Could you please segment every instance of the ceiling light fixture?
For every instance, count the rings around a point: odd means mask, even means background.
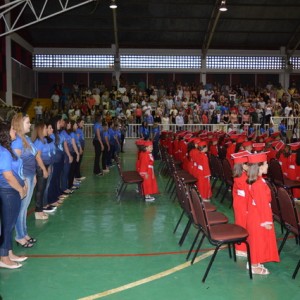
[[[226,6],[226,1],[224,0],[220,2],[222,3],[221,4],[219,10],[222,12],[224,12],[228,10]]]
[[[116,5],[115,0],[111,0],[111,3],[109,7],[112,9],[116,9],[117,7],[117,3]]]

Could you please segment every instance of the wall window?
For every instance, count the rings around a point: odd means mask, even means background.
[[[208,69],[246,69],[250,70],[253,69],[258,70],[263,69],[261,70],[270,69],[282,69],[284,66],[284,59],[280,56],[272,56],[268,57],[260,56],[207,56],[206,64]]]
[[[112,68],[114,64],[114,55],[68,55],[70,54],[62,55],[35,54],[33,58],[33,64],[34,68],[81,68],[98,69]]]
[[[121,55],[120,60],[121,64],[121,68],[130,69],[130,68],[135,69],[162,69],[166,68],[171,69],[201,69],[201,56],[194,56],[172,55],[169,56],[165,55]]]

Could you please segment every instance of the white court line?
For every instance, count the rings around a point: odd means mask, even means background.
[[[96,294],[82,298],[78,299],[79,300],[90,300],[102,298],[131,288],[136,287],[143,284],[162,278],[191,266],[190,261],[189,261],[175,267],[162,272],[156,274],[137,281],[112,289]],[[203,254],[195,259],[194,263],[200,262],[202,260],[212,255],[214,251],[214,249]]]

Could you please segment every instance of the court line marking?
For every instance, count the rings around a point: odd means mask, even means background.
[[[156,274],[130,283],[116,288],[112,289],[96,294],[88,296],[83,298],[79,298],[78,300],[91,300],[98,299],[117,293],[127,290],[152,281],[162,278],[191,266],[190,261],[184,263],[172,268]],[[203,254],[195,259],[194,264],[199,262],[212,255],[214,251],[212,250]]]

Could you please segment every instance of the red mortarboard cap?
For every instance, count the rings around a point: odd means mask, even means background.
[[[269,137],[265,139],[265,143],[269,143],[273,141],[273,138],[271,137]]]
[[[144,146],[148,147],[146,146],[152,146],[153,145],[152,141],[148,140],[146,140],[145,142],[144,140],[144,144],[143,142]]]
[[[246,163],[248,160],[248,156],[252,154],[248,151],[241,151],[243,152],[239,152],[237,153],[231,154],[231,156],[233,159],[235,164],[237,164]]]
[[[232,132],[231,130],[228,134],[229,136],[237,134],[236,133],[236,131],[234,129]]]
[[[245,147],[252,146],[252,141],[247,141],[243,142],[242,146]]]
[[[248,163],[258,163],[262,162],[267,161],[267,152],[262,152],[264,153],[259,153],[253,154],[248,156]]]
[[[264,149],[265,145],[265,143],[253,143],[253,145],[252,145],[254,150],[257,151],[262,151]]]
[[[143,139],[140,139],[136,140],[135,144],[138,146],[140,146],[144,144],[144,140]]]
[[[237,140],[237,143],[243,143],[245,141],[246,137],[245,135],[240,135]]]
[[[192,133],[186,133],[184,136],[185,141],[186,140],[190,139],[193,135]]]
[[[198,144],[198,145],[202,142],[201,139],[197,138],[194,138],[193,141],[194,144]]]
[[[230,139],[235,141],[238,140],[239,136],[240,135],[235,134],[231,134],[230,137]]]
[[[198,146],[203,147],[203,146],[207,146],[207,142],[204,140],[200,140],[200,143],[199,141]]]
[[[275,147],[276,150],[278,151],[284,148],[285,146],[285,145],[282,141],[278,141],[278,142]]]
[[[294,151],[295,151],[299,149],[300,147],[300,142],[296,142],[298,143],[294,143],[288,144],[293,152]]]

